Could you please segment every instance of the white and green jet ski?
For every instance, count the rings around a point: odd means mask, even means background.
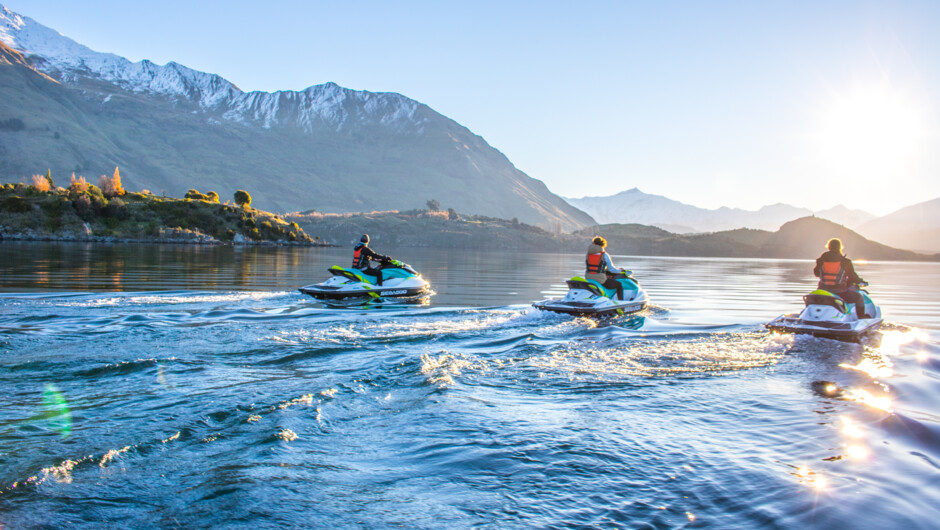
[[[430,292],[430,284],[414,269],[409,265],[396,260],[390,260],[382,264],[381,270],[383,279],[382,285],[377,285],[377,278],[358,269],[334,266],[329,269],[332,277],[321,283],[301,287],[299,291],[319,299],[338,299],[364,297],[373,298],[421,296]]]
[[[606,288],[598,282],[580,277],[574,277],[566,281],[569,288],[568,294],[561,298],[552,298],[533,303],[534,307],[540,310],[587,317],[602,318],[623,315],[640,311],[646,307],[649,301],[648,295],[636,279],[631,276],[632,271],[626,271],[614,277],[623,285],[623,300],[616,299],[616,290]]]
[[[876,330],[882,322],[881,309],[874,304],[866,291],[860,288],[860,293],[865,305],[865,318],[857,318],[855,310],[855,304],[846,302],[838,296],[826,290],[818,289],[803,297],[805,306],[799,314],[785,314],[764,325],[770,330],[785,333],[809,334],[814,336],[849,341],[857,341],[864,336]]]

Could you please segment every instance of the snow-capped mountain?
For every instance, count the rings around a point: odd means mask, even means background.
[[[0,63],[0,118],[19,126],[0,130],[0,176],[16,179],[51,168],[54,175],[66,176],[73,172],[94,178],[119,166],[126,186],[166,191],[177,197],[193,187],[226,195],[239,188],[249,190],[260,208],[278,211],[359,211],[422,208],[430,198],[462,212],[509,218],[549,228],[577,229],[594,223],[590,217],[550,192],[543,183],[517,170],[505,156],[460,124],[401,94],[349,90],[331,82],[299,91],[245,92],[218,75],[196,71],[174,62],[161,66],[145,60],[135,63],[114,54],[96,52],[33,20],[0,6],[0,44],[27,57]]]
[[[64,82],[75,81],[84,77],[103,80],[134,92],[147,92],[168,96],[179,96],[208,108],[229,102],[242,93],[237,87],[217,75],[199,72],[173,62],[160,66],[146,60],[135,63],[113,54],[96,52],[53,30],[38,23],[32,19],[15,13],[4,6],[0,6],[0,41],[37,59],[33,62],[38,69]]]
[[[97,52],[31,19],[0,5],[0,41],[33,57],[36,68],[66,83],[79,81],[84,78],[104,81],[133,92],[181,98],[197,104],[206,111],[220,110],[225,119],[246,124],[257,124],[267,128],[278,125],[296,125],[309,132],[317,121],[340,129],[352,120],[377,118],[390,127],[416,126],[420,128],[421,122],[415,119],[418,103],[398,94],[347,90],[333,83],[310,87],[302,91],[244,92],[221,76],[197,71],[174,62],[162,66],[146,60],[135,63],[114,54]],[[362,115],[352,115],[345,104],[347,99],[356,100]],[[289,116],[292,123],[284,123]]]

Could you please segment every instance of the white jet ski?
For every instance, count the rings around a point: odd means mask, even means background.
[[[614,276],[623,286],[623,300],[616,299],[616,289],[606,289],[600,282],[579,277],[574,277],[566,281],[569,288],[568,294],[561,298],[552,298],[533,303],[534,307],[540,310],[596,318],[602,318],[623,315],[640,311],[646,307],[649,301],[648,295],[636,279],[631,276],[631,270]]]
[[[299,291],[319,299],[337,299],[363,297],[375,298],[396,297],[412,297],[424,295],[430,293],[430,284],[414,269],[409,265],[396,260],[390,260],[382,264],[381,270],[383,277],[382,285],[377,285],[377,278],[358,269],[334,266],[329,269],[332,277],[321,283],[301,287]]]
[[[785,314],[764,325],[770,330],[785,333],[809,334],[814,336],[849,341],[857,341],[878,328],[882,322],[881,309],[873,303],[865,289],[859,289],[864,302],[866,318],[857,318],[855,311],[855,304],[846,302],[835,294],[819,289],[804,296],[805,308],[798,314]],[[860,288],[868,285],[861,283]]]

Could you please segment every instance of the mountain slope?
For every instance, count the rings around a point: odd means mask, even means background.
[[[421,208],[429,198],[462,212],[517,219],[534,225],[571,230],[593,224],[592,218],[551,193],[544,184],[517,170],[505,156],[464,127],[420,103],[398,94],[354,91],[329,83],[297,92],[245,93],[223,78],[171,63],[161,66],[145,61],[136,64],[114,55],[95,52],[5,8],[0,9],[0,41],[24,52],[35,69],[20,63],[0,64],[0,124],[9,119],[24,126],[0,131],[0,176],[12,181],[49,168],[60,181],[73,171],[91,178],[119,167],[127,185],[180,195],[188,189],[214,190],[228,198],[235,189],[248,189],[259,208],[276,211],[323,210],[336,212]]]
[[[662,196],[647,194],[635,188],[608,197],[586,197],[579,199],[565,199],[571,204],[585,211],[601,223],[636,223],[657,226],[676,232],[710,232],[741,228],[776,230],[782,223],[812,213],[808,210],[781,204],[766,206],[757,211],[753,211],[724,207],[712,210],[697,207],[679,202]]]
[[[743,229],[700,234],[674,234],[654,227],[632,224],[608,224],[584,229],[568,237],[575,240],[569,248],[575,251],[583,251],[591,237],[596,234],[602,235],[609,241],[608,250],[616,254],[674,256],[764,258],[787,259],[816,259],[824,250],[825,244],[832,236],[842,239],[849,257],[855,259],[905,261],[940,261],[940,255],[928,256],[894,248],[871,241],[845,227],[824,219],[809,216],[786,223],[777,231],[773,232],[763,230]]]
[[[858,231],[869,237],[899,247],[919,251],[940,252],[940,197],[904,208],[893,213],[867,222],[860,227]]]

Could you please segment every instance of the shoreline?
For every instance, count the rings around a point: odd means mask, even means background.
[[[188,245],[225,246],[272,246],[314,247],[329,248],[338,246],[329,243],[293,241],[255,241],[247,239],[236,241],[222,241],[206,235],[186,238],[127,238],[111,236],[80,236],[71,234],[63,235],[30,234],[16,233],[12,234],[0,232],[0,243],[11,241],[24,242],[47,242],[125,244],[165,244]]]

